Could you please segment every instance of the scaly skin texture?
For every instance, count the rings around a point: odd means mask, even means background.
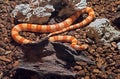
[[[11,34],[14,40],[18,43],[23,44],[33,43],[35,42],[30,40],[23,38],[25,37],[20,36],[19,33],[20,31],[24,31],[39,32],[50,32],[49,36],[48,34],[49,39],[47,39],[51,42],[59,41],[66,42],[71,42],[71,47],[72,47],[77,50],[83,50],[87,48],[88,46],[87,44],[79,45],[77,45],[78,41],[75,37],[71,36],[66,36],[68,35],[64,36],[60,36],[60,35],[58,36],[54,36],[54,35],[65,32],[66,31],[79,28],[84,26],[88,24],[94,19],[95,15],[93,9],[89,7],[86,7],[86,8],[77,12],[73,15],[68,18],[64,21],[56,24],[50,25],[43,25],[29,24],[25,23],[19,24],[14,27],[13,28],[11,32]],[[70,25],[83,13],[85,12],[88,13],[88,17],[81,22],[73,25]]]

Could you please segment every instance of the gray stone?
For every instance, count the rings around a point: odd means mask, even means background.
[[[87,3],[86,4],[86,0],[30,0],[32,1],[28,3],[30,4],[22,4],[16,5],[15,9],[12,11],[11,15],[16,18],[19,22],[23,22],[32,23],[42,24],[47,22],[52,14],[51,13],[55,11],[58,11],[58,15],[61,16],[66,15],[70,15],[77,11],[78,10],[80,10],[86,7]]]
[[[92,33],[88,35],[95,36],[100,38],[98,39],[102,42],[107,43],[117,40],[119,40],[120,38],[120,31],[117,30],[113,27],[115,26],[112,26],[109,20],[105,18],[101,18],[103,19],[97,19],[93,22],[89,24],[87,28],[94,28],[91,30],[93,30],[97,33],[95,33],[92,35],[91,35]]]

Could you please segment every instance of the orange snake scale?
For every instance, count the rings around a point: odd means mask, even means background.
[[[20,31],[24,31],[39,32],[50,32],[49,36],[48,34],[49,39],[47,39],[51,42],[58,41],[67,42],[71,42],[71,47],[77,50],[83,50],[87,48],[89,46],[86,44],[78,45],[78,43],[77,45],[78,41],[75,37],[66,35],[65,36],[57,35],[59,36],[54,36],[54,35],[70,30],[82,27],[88,24],[95,18],[95,14],[92,8],[88,7],[85,8],[77,12],[73,15],[68,18],[62,22],[56,24],[50,25],[43,25],[31,24],[25,23],[19,24],[13,27],[11,33],[11,34],[13,38],[17,43],[24,44],[32,43],[35,42],[30,40],[23,38],[25,37],[20,36],[19,33]],[[88,13],[88,14],[87,18],[83,20],[83,21],[73,25],[71,25],[82,13],[86,13],[84,12]]]

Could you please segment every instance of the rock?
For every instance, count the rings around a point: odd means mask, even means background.
[[[0,47],[0,54],[1,54],[5,53],[5,49]]]
[[[19,61],[15,61],[13,65],[13,67],[15,67],[19,65]]]
[[[97,67],[100,68],[102,67],[105,62],[106,61],[99,57],[96,59],[97,63]]]
[[[118,67],[120,67],[120,60],[116,60],[115,66]]]
[[[115,79],[119,79],[120,78],[120,74],[117,74],[117,78]]]
[[[111,79],[115,79],[115,76],[112,74],[108,74],[108,77],[106,78]]]
[[[76,62],[77,64],[83,66],[87,66],[87,64],[88,63],[84,62],[80,61],[82,62]]]
[[[120,55],[117,55],[112,57],[114,58],[112,59],[116,60],[120,60]]]
[[[25,53],[24,58],[20,63],[18,61],[14,62],[15,63],[11,66],[16,67],[14,66],[18,65],[15,69],[14,71],[16,71],[15,75],[13,76],[14,78],[12,79],[18,79],[19,76],[23,77],[21,78],[26,78],[26,76],[24,75],[32,75],[28,73],[30,73],[33,72],[38,74],[42,79],[46,79],[46,76],[48,76],[48,78],[52,76],[56,77],[58,79],[58,77],[65,79],[68,78],[68,79],[72,78],[70,79],[75,79],[75,78],[77,74],[72,72],[72,71],[68,69],[72,67],[70,66],[75,66],[75,62],[79,62],[79,65],[82,65],[74,67],[78,70],[80,70],[80,72],[77,72],[81,75],[84,75],[85,73],[85,71],[81,69],[83,68],[81,67],[82,66],[87,66],[87,62],[89,64],[94,64],[94,61],[91,60],[85,56],[79,55],[78,56],[78,52],[76,50],[69,46],[68,45],[56,42],[52,43],[48,42],[48,40],[44,40],[44,41],[34,44],[30,45],[26,45],[26,47],[22,49],[24,50],[23,52]],[[26,74],[22,74],[24,72],[26,72]],[[49,47],[46,47],[47,46]],[[81,62],[82,61],[84,62]]]
[[[76,50],[71,47],[65,44],[62,44],[62,43],[52,43],[54,47],[54,48],[56,50],[56,52],[59,52],[59,56],[61,56],[61,58],[62,60],[68,60],[69,63],[71,63],[73,61],[73,57],[74,57],[74,59],[75,59],[76,63],[79,65],[86,66],[87,64],[93,64],[94,66],[95,62],[90,59],[86,57],[84,55],[77,55],[78,53]],[[71,56],[71,57],[69,57],[69,54],[73,55]],[[72,53],[70,53],[71,51]],[[66,55],[65,52],[66,52]],[[72,57],[72,56],[74,56]],[[69,52],[69,53],[68,53]],[[75,54],[75,55],[74,55]],[[65,56],[65,57],[64,57]]]
[[[77,74],[81,76],[84,76],[85,75],[85,71],[84,70],[80,70]]]
[[[120,1],[118,1],[114,2],[118,5],[120,5]]]
[[[115,48],[117,48],[118,47],[116,43],[117,42],[112,42],[111,45]]]
[[[118,42],[117,44],[119,51],[120,49],[120,42]]]
[[[15,20],[10,17],[10,11],[11,13],[14,8],[14,6],[22,3],[29,3],[30,0],[11,0],[7,0],[8,1],[8,5],[4,4],[6,2],[6,0],[0,0],[0,15],[1,19],[0,20],[0,24],[3,24],[1,25],[0,26],[0,40],[4,42],[7,46],[5,48],[2,46],[0,46],[0,47],[4,49],[5,51],[4,53],[2,51],[0,54],[1,55],[7,56],[7,58],[12,58],[12,62],[10,62],[0,61],[0,73],[3,72],[3,77],[0,79],[10,79],[11,77],[12,71],[6,66],[9,66],[9,64],[14,64],[16,60],[21,59],[24,52],[20,52],[19,48],[24,45],[20,45],[14,42],[10,35],[11,29],[15,24],[16,26],[15,22],[9,20],[13,20]],[[92,49],[93,49],[91,53],[88,51],[88,49],[83,52],[88,58],[93,59],[91,60],[96,60],[97,57],[95,56],[97,54],[104,60],[105,58],[106,68],[105,66],[103,71],[102,68],[98,68],[96,64],[94,65],[92,65],[82,66],[85,72],[85,74],[84,76],[80,76],[77,78],[75,79],[85,79],[86,76],[89,76],[90,78],[91,79],[108,79],[111,78],[116,79],[120,79],[120,74],[118,73],[117,75],[117,69],[119,69],[120,65],[120,61],[117,61],[119,56],[118,49],[116,47],[115,49],[117,52],[112,52],[110,48],[115,46],[110,43],[109,43],[111,46],[104,47],[99,44],[94,41],[94,37],[89,39],[93,41],[94,42],[88,43],[91,48]],[[118,3],[116,4],[114,3],[120,1],[118,0],[91,0],[90,5],[88,3],[88,6],[92,7],[94,9],[97,16],[96,18],[107,17],[105,18],[112,19],[110,18],[115,17],[114,14],[113,10],[111,10],[114,6],[115,10]],[[100,47],[104,48],[102,53],[99,53],[95,50]],[[102,73],[93,73],[93,69],[98,69],[102,71]],[[7,35],[3,35],[4,32],[1,31],[3,31],[2,28],[8,29],[7,30]],[[42,39],[40,38],[45,36],[43,36],[42,37],[40,33],[36,33],[34,34],[38,36],[38,39]],[[76,32],[82,36],[81,31],[84,27],[83,28],[79,28],[81,29]],[[115,61],[115,65],[110,66],[110,68],[108,65],[113,62],[111,61]],[[107,75],[111,74],[116,77],[108,77],[108,78],[105,76],[109,76]],[[36,76],[29,79],[37,79],[39,78],[35,75]],[[110,57],[110,61],[107,61],[106,57]],[[5,41],[4,38],[8,38],[9,42]],[[30,34],[26,34],[29,36],[24,36],[29,39]],[[6,51],[12,51],[10,52],[12,53],[8,52],[10,54],[6,54],[6,52]],[[66,35],[69,33],[65,32],[67,33],[65,33],[61,35]],[[53,78],[52,76],[52,79],[58,79],[61,77],[57,78]],[[39,67],[35,67],[35,69],[39,69]],[[8,6],[8,7],[2,8],[4,6]],[[25,74],[26,72],[23,72],[23,76]],[[9,7],[12,6],[12,10]],[[2,13],[5,11],[5,12],[7,11],[7,13]],[[64,17],[60,19],[64,20]],[[60,20],[56,22],[61,22],[61,20]],[[60,55],[64,56],[64,51],[63,54]],[[32,54],[31,53],[32,58],[34,55]],[[79,39],[81,42],[81,37]],[[93,47],[93,43],[94,45],[96,47]],[[32,1],[37,1],[35,0],[31,0]],[[81,54],[81,51],[78,53]],[[53,1],[57,1],[59,0],[55,0]],[[15,4],[11,4],[11,2],[13,3]],[[5,9],[9,9],[7,10],[3,10]],[[67,78],[63,78],[61,79],[65,79]],[[68,78],[66,79],[70,79],[72,78]],[[95,53],[95,54],[94,56],[93,53]],[[65,58],[67,59],[66,55]],[[48,70],[50,69],[45,68]],[[62,15],[62,14],[63,13],[59,14]],[[32,38],[37,38],[35,37],[34,37]],[[119,41],[118,39],[117,43]],[[30,54],[29,51],[28,54]],[[107,73],[108,71],[109,73],[109,74]],[[24,78],[22,78],[20,79],[24,79]],[[26,77],[25,79],[28,79]],[[115,56],[117,56],[118,54],[118,57]],[[89,57],[87,56],[92,56]],[[25,65],[27,64],[26,62]],[[78,72],[77,70],[76,73]],[[69,0],[65,0],[67,1]],[[77,1],[79,0],[75,0]],[[1,4],[2,2],[3,4]],[[73,31],[75,31],[74,29]],[[34,51],[36,51],[35,49]],[[1,54],[2,52],[3,54]],[[50,59],[49,61],[51,61]],[[58,63],[57,65],[59,65]],[[72,67],[74,67],[73,65]],[[74,72],[73,70],[72,72]],[[17,79],[19,79],[18,77]],[[9,19],[8,18],[9,16]],[[39,57],[38,58],[39,60]],[[97,64],[97,61],[96,62]],[[103,65],[104,67],[104,64]]]
[[[8,78],[10,77],[6,76],[1,79],[10,79]]]
[[[15,19],[18,20],[20,22],[36,23],[40,23],[39,24],[47,22],[50,16],[51,16],[51,12],[55,11],[54,10],[53,6],[52,5],[48,5],[46,4],[43,8],[42,6],[40,7],[36,5],[40,3],[38,2],[39,3],[23,4],[17,5],[15,8],[12,12],[12,16],[17,18]],[[36,6],[38,7],[35,7]]]
[[[90,77],[89,76],[85,76],[85,78],[83,79],[90,79]]]
[[[11,53],[13,51],[6,51],[5,53],[6,55]]]
[[[97,78],[102,79],[107,79],[107,74],[105,73],[98,73]]]
[[[117,64],[114,62],[111,63],[107,65],[109,66],[113,66]]]
[[[2,79],[3,75],[3,72],[0,72],[0,79]]]
[[[18,20],[20,22],[24,22],[33,23],[42,24],[47,22],[52,14],[52,12],[56,11],[60,11],[58,13],[58,16],[61,16],[66,15],[67,16],[72,14],[78,10],[80,10],[86,7],[87,3],[86,4],[86,0],[56,0],[58,1],[50,0],[34,0],[36,1],[31,0],[33,1],[29,2],[29,4],[20,4],[16,6],[14,10],[13,10],[11,15],[17,19],[15,20]]]
[[[80,66],[74,66],[74,69],[79,71],[80,70],[83,68]]]
[[[2,28],[6,27],[2,24],[0,24],[0,28]],[[1,31],[3,29],[0,30]],[[1,22],[1,21],[0,20],[0,22]]]
[[[68,5],[66,6],[62,9],[60,11],[58,15],[60,16],[67,15],[67,16],[73,14],[73,13],[86,7],[87,3],[86,4],[86,0],[63,0],[63,2],[66,2],[64,3]]]
[[[0,56],[0,60],[7,62],[11,62],[12,61],[4,56]]]
[[[102,53],[103,52],[103,48],[101,47],[99,47],[96,49],[97,53]]]
[[[89,35],[86,35],[90,37],[91,39],[91,37],[96,39],[94,40],[97,42],[101,41],[100,42],[108,43],[115,40],[119,40],[120,38],[120,31],[117,30],[111,25],[109,20],[105,18],[101,18],[103,19],[97,19],[93,22],[89,24],[86,28],[88,28],[88,31]],[[90,28],[92,29],[89,29]]]
[[[95,50],[93,49],[89,49],[89,51],[91,54],[95,53]]]
[[[0,46],[4,48],[7,46],[3,41],[0,41]]]
[[[116,69],[114,70],[113,71],[113,72],[118,74],[119,72],[120,74],[120,69]]]
[[[118,27],[120,30],[120,4],[117,8],[117,12],[114,14],[115,16],[112,22],[112,23]]]
[[[102,72],[98,69],[93,69],[93,73],[100,73]]]

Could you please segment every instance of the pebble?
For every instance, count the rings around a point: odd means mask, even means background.
[[[13,65],[13,67],[14,67],[18,66],[19,62],[20,61],[15,61]]]
[[[4,56],[0,56],[0,60],[7,62],[11,62],[12,61]]]
[[[114,73],[119,74],[120,73],[120,69],[117,69],[113,70]]]
[[[6,76],[1,79],[8,79],[10,78]]]
[[[79,71],[83,69],[82,68],[81,66],[75,66],[74,69]]]
[[[71,35],[74,36],[75,35],[75,31],[71,31],[67,33],[69,34],[67,35]]]
[[[85,76],[85,78],[83,79],[90,79],[90,77],[89,76]]]
[[[75,35],[76,38],[80,38],[80,35],[76,34]]]
[[[78,65],[83,66],[87,66],[87,63],[85,62],[79,61],[81,62],[76,62]]]
[[[116,60],[115,66],[118,67],[120,67],[120,60]]]
[[[99,57],[97,58],[96,59],[97,63],[97,67],[100,68],[102,67],[105,62],[105,60]]]
[[[5,49],[9,50],[10,48],[10,46],[6,46]]]
[[[79,33],[81,30],[82,29],[75,29],[77,30],[75,31]]]
[[[98,67],[96,66],[91,65],[89,68],[91,70],[95,69],[96,68]]]
[[[120,74],[117,74],[117,78],[115,79],[120,79]]]
[[[12,53],[12,51],[6,51],[5,53],[6,55]]]
[[[13,67],[13,65],[11,64],[7,64],[9,65],[5,68],[10,69],[14,68]]]
[[[109,58],[111,59],[107,59],[107,63],[109,64],[114,62],[113,59]]]
[[[103,53],[103,48],[101,47],[99,47],[96,49],[97,53]]]
[[[7,34],[7,29],[6,28],[2,28],[3,35],[6,36]]]
[[[103,73],[98,73],[98,75],[96,75],[100,78],[98,79],[107,79],[107,75],[104,71]]]
[[[81,76],[85,76],[85,71],[84,70],[80,70],[77,74]]]
[[[102,72],[98,69],[93,69],[93,73],[100,73]]]
[[[15,47],[16,46],[10,45],[9,45],[8,49],[9,49],[13,50]]]
[[[5,49],[0,47],[0,53],[5,53]]]
[[[88,50],[91,54],[95,53],[95,49],[93,49],[89,48]]]
[[[87,38],[86,41],[88,44],[94,44],[95,42],[89,38]]]
[[[111,45],[115,48],[117,48],[118,47],[116,42],[112,42]]]
[[[3,72],[0,72],[0,79],[2,79],[3,75]]]
[[[0,46],[2,47],[6,47],[6,44],[2,41],[0,41]]]
[[[106,78],[111,79],[115,79],[115,76],[112,74],[108,74],[108,77]]]
[[[108,65],[109,66],[113,66],[117,63],[113,62]]]
[[[113,55],[109,54],[108,57],[113,58]]]
[[[113,59],[116,60],[120,60],[120,55],[117,55],[113,56]]]
[[[88,42],[91,45],[90,46],[87,50],[90,54],[88,54],[86,55],[92,56],[94,60],[97,60],[98,57],[100,57],[99,61],[97,61],[95,62],[100,64],[98,64],[93,66],[93,65],[88,66],[86,63],[84,63],[78,64],[78,67],[74,67],[80,69],[79,72],[79,73],[81,76],[85,76],[84,78],[82,77],[84,79],[97,79],[99,75],[101,79],[120,79],[120,74],[115,75],[115,73],[119,73],[119,69],[118,69],[120,66],[120,56],[119,54],[115,52],[114,56],[113,53],[116,47],[116,42],[112,42],[109,46],[105,45],[104,46],[96,45],[96,44],[92,39],[90,43],[89,42],[89,39]],[[4,42],[10,43],[11,39],[7,39],[6,41],[5,40],[4,38],[8,38],[8,33],[10,33],[10,29],[14,26],[13,22],[14,24],[13,20],[9,23],[7,24],[5,17],[5,15],[3,16],[0,16],[1,17],[4,19],[2,21],[0,18],[0,39],[2,39],[4,44],[0,43],[0,53],[6,53],[6,55],[10,53],[11,49],[13,54],[13,59],[21,58],[20,54],[18,50],[18,48],[13,47],[16,45],[10,44],[12,45],[8,45]],[[96,16],[99,16],[95,18],[104,17],[106,17],[110,19],[114,16],[112,12],[113,10],[113,13],[115,9],[114,9],[110,7],[115,7],[111,5],[115,5],[115,6],[119,5],[120,1],[118,0],[113,0],[115,1],[111,0],[106,1],[104,0],[92,0],[94,1],[90,0],[93,2],[91,3],[90,1],[91,7],[93,7],[94,8]],[[101,72],[99,68],[100,68],[105,65],[103,64],[106,63],[107,65],[107,66],[106,72],[109,71],[109,74],[103,73],[103,72],[99,74],[99,72],[98,74],[99,70]],[[86,72],[87,71],[83,70],[84,67],[88,67],[86,69],[88,68],[88,72],[87,72],[89,75],[90,76],[86,76]],[[78,34],[77,36],[76,34],[73,30],[70,34],[72,35],[76,35],[76,36],[76,37],[80,37],[81,38]],[[15,5],[11,5],[13,9],[17,3],[16,2],[16,1],[11,0],[7,0],[10,1],[14,2]],[[33,35],[27,34],[25,33],[28,38],[31,37],[36,37]],[[9,27],[9,29],[5,30],[6,28],[7,26],[5,25],[8,25],[11,24],[10,26],[12,26],[11,28]],[[18,63],[17,59],[16,62],[15,60],[13,66],[16,66]],[[75,30],[79,33],[81,33],[81,28]],[[7,34],[5,35],[1,34],[1,31],[7,31],[7,32],[3,34]],[[6,76],[1,79],[10,79],[10,78]],[[98,56],[97,57],[93,57],[93,53],[96,53],[94,54]],[[5,69],[7,65],[4,66],[5,73],[8,70],[5,70]],[[6,62],[4,61],[2,62],[0,62],[0,64],[3,63],[5,64]],[[116,2],[116,5],[112,3],[110,2]],[[4,3],[4,0],[3,1],[3,2],[1,1],[0,3]],[[92,73],[93,69],[95,73]],[[1,29],[1,27],[4,28],[5,28],[5,29]],[[104,51],[103,54],[102,53],[101,55],[102,51]],[[109,57],[107,60],[106,57]],[[10,20],[10,19],[11,18],[7,19]],[[67,34],[67,32],[64,33]],[[102,9],[101,11],[99,10]],[[90,50],[88,49],[91,48]],[[112,53],[111,50],[113,51]],[[108,65],[111,64],[113,65]],[[23,1],[25,0],[21,0]],[[19,2],[18,0],[17,2]],[[5,8],[7,8],[6,6]],[[106,9],[107,7],[107,11]],[[79,34],[81,35],[83,34]],[[112,47],[112,49],[110,48]],[[112,72],[112,76],[111,74]],[[44,38],[44,35],[43,36]],[[16,51],[13,51],[14,50]]]
[[[2,24],[0,24],[0,28],[2,28],[6,27]],[[2,30],[3,29],[1,29],[1,30]]]
[[[115,1],[115,4],[120,5],[120,1]]]

